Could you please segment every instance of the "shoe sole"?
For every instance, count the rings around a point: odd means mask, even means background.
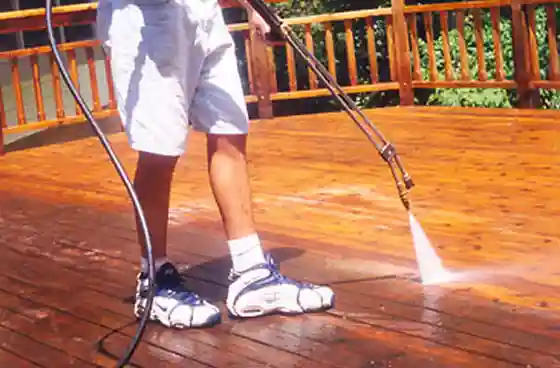
[[[202,324],[192,325],[188,325],[178,322],[172,322],[167,318],[160,318],[154,310],[154,308],[152,308],[149,318],[150,321],[157,322],[169,328],[179,329],[179,330],[183,329],[206,328],[214,326],[221,322],[221,317],[219,313],[211,317]],[[134,312],[135,316],[139,321],[144,313],[144,306],[135,305]]]
[[[316,313],[325,311],[333,308],[335,304],[335,297],[334,293],[328,305],[322,307],[310,309],[302,309],[299,305],[295,304],[291,306],[279,305],[278,301],[270,303],[263,301],[258,305],[248,305],[242,308],[235,308],[235,313],[228,307],[228,314],[231,319],[253,318],[275,314],[279,314],[289,316],[295,316],[308,313]]]

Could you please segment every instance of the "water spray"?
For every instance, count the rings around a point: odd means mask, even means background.
[[[271,26],[271,32],[269,36],[269,41],[280,42],[288,42],[325,85],[334,98],[339,102],[350,117],[358,126],[375,147],[380,155],[388,164],[395,182],[398,191],[399,197],[406,210],[410,212],[410,202],[408,196],[408,192],[414,185],[412,179],[405,169],[399,157],[393,144],[389,142],[368,118],[362,112],[329,72],[315,56],[307,48],[283,19],[278,16],[276,11],[261,0],[244,0]]]
[[[125,186],[133,205],[135,211],[140,223],[143,234],[148,264],[148,289],[147,302],[139,323],[136,333],[126,351],[117,363],[117,367],[123,367],[128,364],[131,358],[138,346],[144,333],[150,315],[155,293],[155,265],[153,257],[151,240],[142,208],[132,184],[118,158],[112,149],[108,140],[95,120],[91,112],[73,83],[58,51],[54,31],[52,20],[53,7],[52,0],[46,0],[46,27],[51,48],[57,64],[63,78],[74,98],[80,107],[84,115],[101,142],[122,181]]]

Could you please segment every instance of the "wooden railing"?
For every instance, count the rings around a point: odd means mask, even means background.
[[[348,93],[357,94],[381,91],[398,91],[401,105],[413,105],[415,91],[436,88],[503,88],[517,91],[520,107],[534,107],[540,89],[560,89],[560,70],[558,50],[557,6],[560,0],[497,0],[447,3],[432,5],[404,6],[403,0],[393,0],[393,7],[291,18],[286,20],[301,36],[310,50],[317,55]],[[1,133],[10,134],[56,125],[84,121],[81,113],[62,82],[48,46],[0,52],[0,60],[11,75],[0,86],[0,152],[2,145]],[[261,43],[246,23],[228,25],[238,46],[238,53],[243,64],[239,69],[244,77],[247,104],[256,104],[260,117],[272,117],[274,101],[328,96],[329,92],[286,44],[272,46]],[[110,75],[110,65],[95,39],[61,44],[73,80],[88,99],[96,116],[100,118],[115,114],[115,102]],[[0,34],[44,29],[44,9],[0,13]],[[57,26],[85,25],[95,23],[96,3],[56,8],[54,21]],[[513,53],[513,63],[506,65],[505,52]],[[22,80],[23,67],[29,76],[30,82]],[[235,6],[233,2],[224,2],[223,7]]]

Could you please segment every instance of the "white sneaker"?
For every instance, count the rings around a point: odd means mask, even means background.
[[[150,317],[151,320],[158,321],[168,327],[178,328],[199,327],[203,327],[213,325],[219,322],[221,318],[219,309],[215,306],[202,299],[196,294],[190,291],[182,284],[182,280],[180,275],[174,266],[170,263],[166,263],[159,268],[155,276],[156,289]],[[138,278],[136,297],[134,312],[137,318],[141,317],[147,302],[148,286],[148,281],[147,274],[141,273]]]
[[[256,266],[240,274],[232,271],[229,278],[233,281],[229,288],[226,304],[230,314],[236,317],[255,317],[273,313],[296,314],[319,311],[331,308],[334,304],[334,293],[330,287],[294,281],[282,275],[270,255],[267,255],[267,263]]]

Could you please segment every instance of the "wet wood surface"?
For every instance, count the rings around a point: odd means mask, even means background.
[[[337,307],[325,313],[294,317],[273,316],[243,321],[225,320],[212,329],[175,331],[151,324],[133,362],[141,367],[560,367],[560,227],[560,133],[557,112],[408,107],[379,109],[366,112],[396,147],[417,185],[411,194],[413,212],[448,269],[457,277],[452,283],[425,286],[420,283],[407,216],[399,202],[387,166],[346,115],[335,113],[255,121],[252,127],[249,157],[257,222],[266,248],[274,254],[287,276],[331,285],[337,293]],[[60,128],[12,145],[0,163],[0,367],[112,367],[131,339],[137,327],[131,314],[138,257],[132,211],[124,188],[96,138],[71,140],[67,129]],[[223,307],[230,263],[217,211],[207,180],[203,135],[192,133],[188,155],[180,161],[172,196],[170,222],[170,257],[179,263],[193,288]],[[136,155],[128,148],[124,134],[116,129],[109,139],[131,174]]]

